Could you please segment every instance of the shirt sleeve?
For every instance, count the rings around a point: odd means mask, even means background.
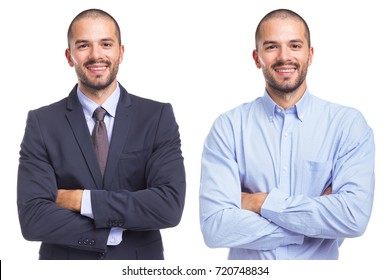
[[[316,238],[328,238],[326,239],[353,237],[362,235],[366,229],[372,209],[374,190],[374,158],[375,150],[373,133],[366,123],[362,115],[358,113],[353,115],[353,121],[346,120],[344,125],[339,125],[342,132],[332,169],[332,194],[316,197],[300,195],[290,196],[274,188],[269,194],[261,209],[261,215],[276,224],[284,228],[297,233]],[[304,189],[311,186],[303,186]]]
[[[84,190],[83,192],[81,206],[80,214],[84,216],[88,217],[92,219],[94,218],[92,210],[91,199],[90,190]]]
[[[91,198],[91,194],[90,190],[84,190],[82,195],[81,212],[80,210],[81,215],[88,217],[92,219],[94,218],[92,208]],[[109,236],[108,235],[107,245],[111,246],[115,246],[120,244],[122,240],[123,228],[114,227],[112,228],[111,228]]]
[[[202,158],[201,167],[200,210],[200,214],[201,228],[205,242],[210,247],[241,248],[259,250],[271,250],[281,246],[293,244],[303,244],[304,235],[286,229],[251,211],[241,209],[241,185],[237,162],[235,159],[235,149],[232,128],[227,120],[220,117],[215,122],[205,142]]]

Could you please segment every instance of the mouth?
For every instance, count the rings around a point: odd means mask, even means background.
[[[290,68],[286,69],[275,69],[276,72],[283,73],[291,73],[295,71],[297,69],[295,68]]]
[[[293,74],[297,71],[297,67],[294,65],[280,65],[282,66],[278,66],[274,67],[274,71],[279,75],[283,77],[285,77],[289,76]]]
[[[109,68],[110,64],[108,61],[89,61],[84,65],[87,70],[95,74],[100,74],[105,71]]]
[[[90,66],[86,68],[92,71],[102,71],[108,68],[106,67],[108,66]]]
[[[109,67],[106,65],[88,65],[86,68],[90,71],[96,73],[100,73],[106,70]]]

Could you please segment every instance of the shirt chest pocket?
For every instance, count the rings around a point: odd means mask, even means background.
[[[326,161],[322,162],[314,161],[303,160],[302,163],[301,173],[302,175],[301,180],[301,184],[300,188],[302,192],[301,194],[312,196],[317,196],[321,195],[326,187],[328,187],[331,182],[332,176],[332,161]]]

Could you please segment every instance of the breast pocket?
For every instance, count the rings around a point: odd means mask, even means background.
[[[118,167],[120,186],[123,188],[125,188],[131,191],[135,191],[140,190],[146,188],[145,169],[147,161],[147,150],[136,150],[138,151],[127,152],[122,154],[119,161],[119,169]]]
[[[302,163],[302,183],[301,190],[307,195],[313,196],[317,196],[321,195],[326,187],[331,183],[332,173],[332,164],[331,160],[323,162],[311,161],[304,160]]]

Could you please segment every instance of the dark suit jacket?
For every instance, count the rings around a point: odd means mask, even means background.
[[[145,99],[130,94],[120,85],[121,94],[116,113],[104,180],[100,172],[92,141],[76,91],[77,84],[68,97],[54,104],[29,112],[25,133],[21,146],[18,175],[17,198],[19,217],[22,233],[25,239],[33,241],[42,241],[40,252],[41,259],[163,259],[163,247],[159,229],[176,226],[180,221],[184,205],[185,193],[185,174],[179,133],[171,105]],[[55,204],[57,189],[80,189],[90,189],[94,218],[92,219],[59,207]],[[125,229],[122,242],[117,246],[106,246],[111,227],[121,227]]]

